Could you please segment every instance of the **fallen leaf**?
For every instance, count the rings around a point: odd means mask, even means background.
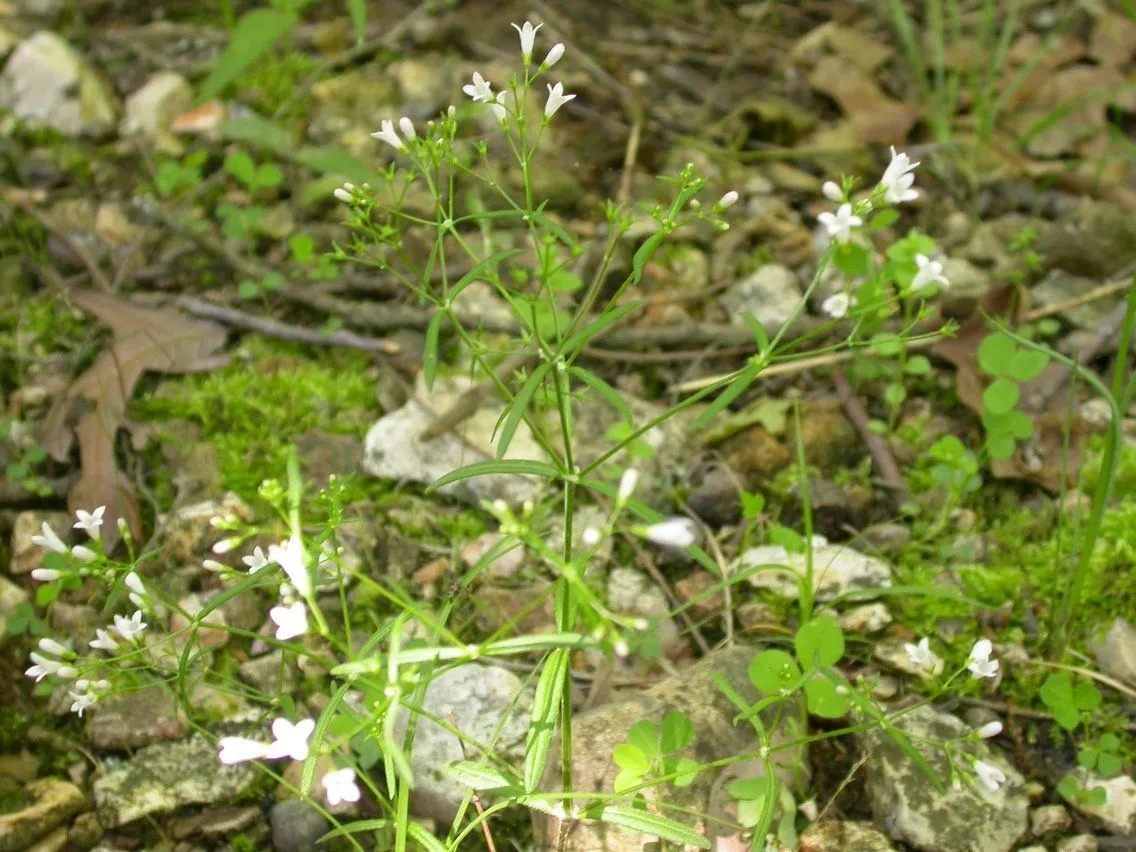
[[[791,57],[794,62],[811,64],[816,61],[827,51],[838,55],[866,73],[872,73],[894,55],[894,51],[891,47],[879,44],[855,29],[843,26],[830,21],[815,28],[800,38],[791,50]]]
[[[807,78],[810,86],[833,98],[855,125],[862,141],[871,145],[903,142],[918,116],[918,112],[914,107],[893,99],[884,93],[873,78],[849,61],[835,56],[828,56],[821,59]]]
[[[1105,10],[1098,16],[1089,40],[1089,55],[1101,65],[1117,68],[1127,63],[1136,53],[1136,22],[1128,16]]]
[[[125,421],[127,408],[138,381],[146,371],[180,373],[218,366],[219,360],[207,360],[225,343],[226,330],[216,324],[190,319],[171,309],[142,308],[110,294],[87,290],[72,292],[72,302],[111,327],[114,334],[113,342],[69,388],[47,416],[38,441],[54,459],[66,462],[75,438],[79,441],[81,472],[67,499],[72,510],[107,505],[104,539],[109,549],[118,541],[117,519],[124,518],[136,538],[142,538],[141,517],[132,485],[118,469],[115,459],[115,437]]]

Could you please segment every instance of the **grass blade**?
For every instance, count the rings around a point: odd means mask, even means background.
[[[524,789],[529,792],[536,790],[543,775],[560,711],[560,706],[570,658],[568,649],[559,649],[550,654],[541,674],[535,692],[526,748],[524,771]]]
[[[255,61],[267,53],[270,48],[294,27],[298,17],[292,12],[271,8],[261,8],[248,12],[240,18],[229,43],[203,84],[199,97],[202,102],[217,96],[243,71]]]
[[[549,463],[532,460],[517,459],[519,460],[502,460],[479,462],[460,468],[441,477],[427,487],[427,492],[433,492],[447,485],[477,476],[492,475],[532,475],[552,479],[559,475],[559,470]]]
[[[544,361],[532,372],[510,404],[508,414],[502,427],[497,447],[496,454],[499,459],[505,455],[517,429],[525,416],[530,402],[537,389],[551,368],[551,362]]]

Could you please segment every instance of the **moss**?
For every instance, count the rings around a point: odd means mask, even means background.
[[[365,355],[341,350],[314,351],[257,337],[249,337],[228,366],[210,372],[179,377],[163,377],[155,393],[137,399],[132,407],[132,417],[153,423],[185,419],[201,426],[201,437],[217,450],[222,486],[248,499],[254,498],[262,479],[283,476],[290,447],[305,432],[316,427],[331,433],[362,437],[380,413]]]

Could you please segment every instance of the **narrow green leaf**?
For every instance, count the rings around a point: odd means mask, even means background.
[[[478,791],[483,790],[506,788],[511,786],[512,782],[502,773],[481,764],[470,761],[458,761],[445,766],[445,773],[464,785]]]
[[[756,363],[751,363],[719,395],[700,415],[692,425],[692,429],[696,430],[704,427],[720,412],[728,406],[750,386],[757,378],[761,369],[760,365]]]
[[[311,146],[284,153],[291,159],[307,167],[320,174],[342,176],[357,184],[369,183],[377,186],[383,182],[383,177],[360,160],[347,152],[337,148],[322,146]]]
[[[641,810],[622,806],[606,805],[602,810],[598,818],[603,822],[636,831],[644,832],[662,840],[708,850],[711,844],[702,836],[683,824],[667,818]]]
[[[354,28],[357,43],[361,43],[365,37],[366,31],[366,0],[347,0],[347,4]]]
[[[599,395],[603,401],[620,414],[626,422],[631,422],[633,418],[632,411],[622,395],[604,380],[589,371],[582,368],[573,366],[570,370],[570,374],[578,379]]]
[[[494,269],[504,261],[520,253],[522,249],[508,249],[496,253],[476,264],[451,287],[448,294],[451,301],[472,283],[482,280],[486,277],[486,273]]]
[[[527,739],[523,781],[525,790],[529,792],[536,790],[541,782],[561,708],[561,701],[570,661],[570,653],[566,648],[551,652],[542,671],[535,691],[529,729]]]
[[[539,386],[551,369],[551,363],[545,360],[534,369],[519,391],[512,400],[498,439],[496,453],[499,459],[505,455],[517,429],[523,420],[532,398]]]
[[[407,835],[418,844],[424,852],[449,852],[445,844],[440,841],[431,831],[419,823],[411,821],[407,826]]]
[[[633,286],[641,281],[646,266],[663,240],[665,235],[660,231],[647,238],[636,251],[632,260],[632,272],[631,279]]]
[[[438,368],[438,353],[440,330],[446,314],[439,310],[433,314],[426,330],[423,359],[423,370],[427,389],[432,391]]]
[[[270,48],[297,24],[297,17],[293,12],[271,8],[260,8],[249,12],[241,17],[225,50],[214,65],[212,70],[202,86],[199,97],[203,101],[216,97],[243,71],[252,63],[267,53]]]
[[[478,462],[453,471],[441,477],[427,487],[427,492],[433,492],[447,485],[477,476],[494,475],[532,475],[552,479],[559,475],[559,469],[548,463],[531,460],[517,459],[519,460],[501,460]]]
[[[575,334],[561,345],[559,350],[562,356],[569,357],[574,354],[593,338],[609,327],[640,307],[643,302],[635,302],[615,308],[601,315]]]

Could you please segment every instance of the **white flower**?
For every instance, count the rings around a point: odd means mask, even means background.
[[[143,605],[146,594],[145,588],[137,574],[131,570],[124,579],[124,583],[130,591],[128,596],[130,601],[139,609],[143,608]]]
[[[978,778],[983,785],[991,792],[996,792],[999,788],[1006,780],[1005,774],[997,767],[980,760],[975,760],[973,767]]]
[[[269,759],[275,759],[283,757],[290,757],[295,760],[306,760],[309,750],[308,741],[315,727],[315,721],[311,719],[305,719],[293,724],[284,718],[276,718],[272,724],[272,732],[275,740],[267,749],[265,757]]]
[[[118,615],[114,615],[114,628],[124,640],[130,641],[141,634],[148,625],[142,621],[143,614],[140,610],[134,612],[132,616],[128,618]]]
[[[76,513],[77,521],[72,528],[85,530],[92,540],[98,540],[100,536],[99,528],[103,523],[106,506],[104,505],[98,507],[91,512],[79,509]]]
[[[218,541],[211,548],[213,554],[218,555],[225,555],[241,544],[241,539],[234,537],[230,537]]]
[[[217,573],[222,572],[226,570],[226,566],[218,561],[210,559],[205,559],[202,563],[203,569]]]
[[[892,158],[880,181],[879,187],[885,191],[885,198],[889,203],[894,204],[915,200],[919,195],[918,191],[912,188],[914,180],[913,170],[918,166],[919,162],[912,163],[905,153],[897,153],[892,146],[891,151]]]
[[[633,468],[628,468],[623,473],[621,477],[618,491],[617,500],[621,504],[626,502],[633,494],[637,486],[639,479],[639,471]]]
[[[924,671],[933,672],[942,664],[940,658],[930,649],[929,638],[925,637],[916,644],[904,643],[904,649],[909,659],[915,666]]]
[[[541,67],[546,70],[554,66],[562,57],[565,51],[565,47],[563,43],[556,43],[549,51],[544,60]]]
[[[372,138],[385,142],[397,150],[403,150],[405,146],[403,141],[395,131],[393,121],[388,119],[381,122],[381,129],[371,134]]]
[[[644,533],[647,539],[656,544],[678,548],[684,548],[693,545],[697,539],[697,529],[695,525],[690,519],[682,517],[675,517],[648,526]]]
[[[328,805],[335,806],[343,802],[357,802],[361,797],[361,792],[355,781],[355,773],[352,768],[348,767],[327,773],[323,776],[322,783],[325,790]]]
[[[843,189],[839,185],[832,181],[826,181],[822,186],[822,193],[828,199],[839,204],[846,201]]]
[[[66,657],[71,653],[69,648],[57,641],[46,637],[41,639],[38,644],[40,649],[46,653],[52,654],[58,657]]]
[[[499,122],[504,123],[507,119],[510,110],[514,108],[515,104],[515,100],[513,94],[510,90],[503,90],[497,94],[495,99],[487,104]]]
[[[107,630],[99,628],[96,631],[96,639],[89,643],[90,647],[112,652],[118,649],[118,643],[110,634]]]
[[[72,556],[84,562],[90,562],[98,559],[98,554],[90,548],[81,545],[77,545],[71,548]]]
[[[982,639],[975,643],[971,651],[967,667],[975,678],[996,678],[1000,666],[999,662],[990,658],[993,648],[991,640]]]
[[[832,295],[823,302],[821,308],[823,312],[833,319],[840,319],[846,315],[851,304],[851,299],[849,295],[843,292]]]
[[[536,32],[543,26],[543,22],[534,26],[530,21],[525,21],[522,27],[515,24],[511,24],[517,31],[519,35],[522,54],[525,63],[528,64],[531,60],[533,50],[535,42]]]
[[[593,547],[599,543],[601,539],[601,531],[594,527],[586,527],[581,534],[581,540],[586,547]]]
[[[62,666],[61,662],[44,656],[34,651],[30,653],[30,657],[35,664],[25,671],[25,674],[30,677],[34,677],[37,683],[41,681],[44,677],[58,672]]]
[[[949,281],[943,274],[944,266],[942,262],[930,259],[924,255],[916,254],[915,261],[918,269],[911,283],[911,292],[917,292],[933,284],[939,284],[943,287],[949,287]]]
[[[58,579],[61,575],[60,572],[54,569],[44,568],[35,568],[31,573],[33,579],[40,582],[51,582]]]
[[[718,202],[717,207],[723,210],[728,208],[735,204],[739,199],[739,193],[733,189],[724,194]]]
[[[345,182],[341,187],[337,187],[333,192],[334,197],[341,202],[349,204],[353,201],[353,193],[356,187],[353,183]]]
[[[218,757],[221,763],[229,765],[264,758],[268,750],[268,745],[248,738],[233,736],[226,736],[219,740],[220,751]]]
[[[575,98],[575,94],[564,95],[563,84],[558,82],[554,85],[546,84],[549,94],[546,103],[544,113],[546,118],[552,117],[559,108],[569,101]]]
[[[252,554],[242,558],[242,562],[247,566],[249,574],[254,574],[267,565],[270,561],[260,546],[256,546]]]
[[[283,569],[289,580],[303,598],[310,597],[312,590],[311,582],[306,563],[306,556],[302,542],[298,536],[292,536],[282,545],[271,545],[268,554],[269,560],[277,564]]]
[[[401,130],[404,137],[408,140],[412,140],[418,138],[413,123],[409,117],[404,116],[399,119],[399,127]]]
[[[97,697],[89,691],[83,692],[69,691],[69,696],[74,700],[70,707],[70,711],[77,713],[79,717],[82,717],[84,711],[94,705],[97,701]]]
[[[1001,734],[1003,730],[1003,724],[999,721],[992,721],[980,727],[977,731],[977,736],[981,739],[989,739],[997,736]]]
[[[463,86],[463,90],[474,102],[489,102],[493,100],[493,96],[491,84],[483,78],[480,72],[474,72],[472,78],[472,83]],[[384,122],[384,127],[388,123]]]
[[[35,544],[61,554],[66,554],[69,550],[52,528],[47,522],[43,522],[41,527],[42,535],[33,535],[30,540]]]
[[[305,605],[301,602],[297,601],[290,606],[276,606],[271,608],[269,614],[272,621],[277,625],[276,638],[282,642],[305,634],[308,629]]]
[[[845,203],[840,206],[835,214],[827,211],[818,215],[818,220],[825,226],[827,233],[839,243],[846,243],[850,239],[852,228],[862,225],[862,219],[852,213],[852,204]]]

